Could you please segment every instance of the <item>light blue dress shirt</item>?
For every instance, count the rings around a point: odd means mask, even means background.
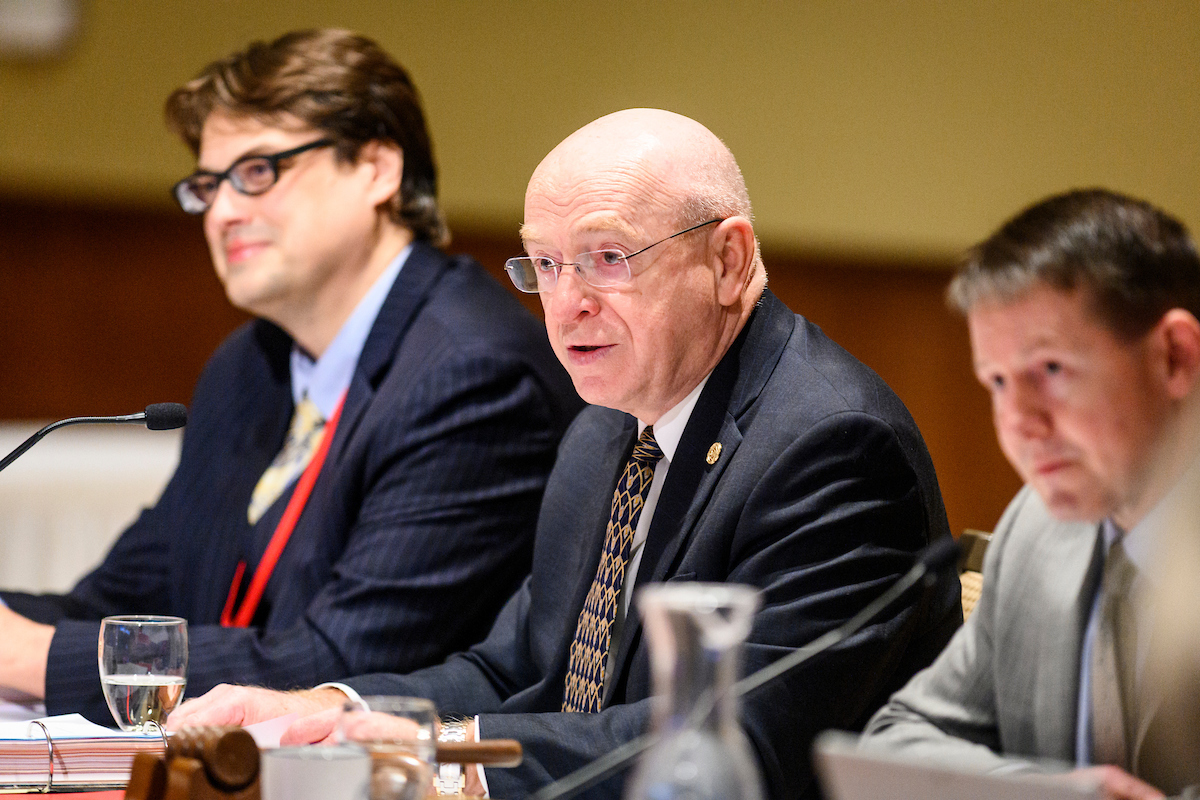
[[[411,250],[410,244],[396,256],[359,302],[324,353],[316,361],[294,344],[291,354],[290,369],[293,400],[297,404],[307,395],[327,420],[332,416],[349,385],[364,345],[382,306]]]

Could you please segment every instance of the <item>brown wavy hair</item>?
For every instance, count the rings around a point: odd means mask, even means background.
[[[406,71],[372,40],[347,30],[323,29],[288,33],[269,43],[259,42],[205,67],[198,76],[173,92],[165,103],[166,124],[198,155],[203,124],[214,109],[275,124],[289,115],[335,139],[338,158],[352,162],[365,144],[373,140],[393,141],[403,150],[403,172],[400,189],[389,202],[390,218],[411,230],[415,238],[444,246],[449,240],[449,232],[437,201],[437,170],[418,92]]]

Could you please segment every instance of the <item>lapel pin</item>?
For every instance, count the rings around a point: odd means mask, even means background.
[[[722,448],[721,442],[714,442],[709,449],[706,456],[706,463],[711,466],[716,463],[719,458]]]

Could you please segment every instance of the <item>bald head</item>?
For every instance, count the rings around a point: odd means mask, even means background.
[[[688,117],[659,109],[630,109],[606,115],[571,134],[542,160],[532,176],[526,195],[569,193],[597,180],[638,192],[645,202],[647,212],[673,214],[675,224],[695,223],[709,218],[741,216],[752,220],[751,206],[742,174],[730,149],[706,127]]]
[[[715,135],[694,120],[662,110],[636,109],[610,114],[578,130],[555,148],[534,171],[526,195],[522,238],[536,274],[551,343],[586,401],[626,411],[651,424],[687,397],[721,359],[750,316],[765,284],[744,181],[733,155]]]

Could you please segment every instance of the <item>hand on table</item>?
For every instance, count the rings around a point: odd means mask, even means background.
[[[185,726],[217,725],[249,725],[292,713],[302,716],[284,736],[284,743],[293,744],[298,742],[290,739],[289,734],[304,722],[310,714],[331,709],[329,732],[336,726],[337,714],[346,698],[342,692],[329,688],[290,692],[283,692],[261,688],[221,684],[200,697],[186,701],[170,714],[166,725],[167,729],[173,731]]]
[[[336,706],[302,716],[294,722],[282,735],[280,741],[281,746],[292,746],[319,743],[334,743],[339,719],[342,713],[342,703],[347,698],[339,692],[342,701]],[[324,691],[337,691],[335,690],[320,690]]]
[[[1078,769],[1066,774],[1070,778],[1081,778],[1100,785],[1103,796],[1108,800],[1159,800],[1165,797],[1164,793],[1118,767],[1110,765],[1104,765]]]
[[[327,688],[293,692],[283,692],[260,688],[222,684],[200,697],[185,702],[170,715],[166,724],[168,730],[174,731],[186,726],[215,725],[249,725],[293,713],[301,715],[281,737],[280,745],[289,746],[333,741],[346,697],[338,689]],[[483,788],[478,765],[466,765],[464,792],[469,795],[483,795]],[[382,725],[391,728],[398,725],[412,725],[409,721],[381,714],[370,714],[362,724],[373,730],[371,726]],[[466,737],[468,741],[475,741],[474,722],[468,722]]]

